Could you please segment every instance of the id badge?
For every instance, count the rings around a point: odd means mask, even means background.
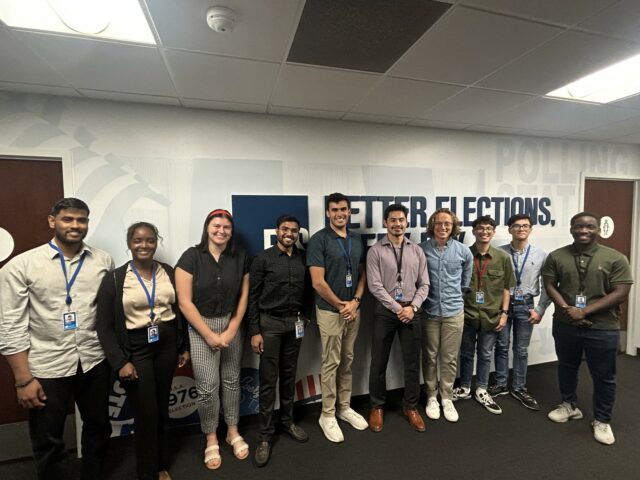
[[[345,284],[347,288],[351,288],[353,285],[352,275],[349,271],[346,275],[345,280]]]
[[[524,300],[524,296],[523,291],[521,288],[516,288],[514,292],[514,300],[518,301],[522,301]]]
[[[148,336],[148,343],[154,343],[158,341],[159,339],[159,326],[157,325],[150,325],[147,330]]]
[[[576,302],[575,306],[578,308],[585,308],[586,306],[586,296],[584,295],[576,295]]]
[[[304,323],[299,317],[298,319],[295,323],[295,329],[296,339],[300,339],[304,337]]]
[[[63,328],[65,331],[69,330],[73,330],[77,329],[77,317],[76,312],[67,312],[63,314]]]
[[[475,296],[477,305],[478,304],[483,304],[485,303],[484,298],[484,292],[482,291],[476,291],[476,295]]]
[[[403,295],[402,287],[400,286],[396,286],[394,293],[394,300],[399,301],[403,301],[404,296]]]

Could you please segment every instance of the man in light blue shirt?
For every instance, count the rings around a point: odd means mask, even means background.
[[[423,333],[423,372],[427,398],[426,414],[431,419],[436,420],[440,418],[440,404],[436,396],[439,392],[445,418],[451,422],[457,422],[459,417],[453,403],[453,385],[456,377],[457,363],[464,323],[464,294],[468,289],[473,267],[473,257],[469,248],[454,238],[460,233],[459,221],[455,214],[446,208],[440,208],[433,213],[428,221],[427,232],[430,238],[421,244],[427,258],[427,265],[431,286],[427,300],[423,305],[423,309],[427,314],[422,323]],[[440,371],[440,383],[438,384],[438,367]]]
[[[511,331],[513,331],[513,374],[510,394],[528,408],[537,412],[540,408],[535,398],[526,390],[526,379],[528,360],[528,350],[534,326],[539,323],[551,301],[541,285],[541,271],[547,253],[527,242],[532,230],[532,218],[525,214],[515,214],[506,221],[512,238],[511,243],[498,247],[511,256],[517,285],[511,290],[509,312],[507,325],[498,335],[495,348],[496,384],[490,386],[488,390],[492,396],[505,395],[509,393],[507,385],[509,370],[508,355]],[[538,304],[534,309],[534,299],[540,295]]]

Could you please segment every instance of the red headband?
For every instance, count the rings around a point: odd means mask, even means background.
[[[223,209],[216,209],[212,211],[207,215],[207,219],[217,215],[223,215],[232,218],[232,217],[231,213],[227,210]]]

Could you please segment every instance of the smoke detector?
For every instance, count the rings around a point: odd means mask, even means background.
[[[219,6],[215,6],[208,9],[206,13],[206,21],[209,27],[214,31],[218,33],[227,33],[232,32],[236,21],[236,16],[234,11],[226,7]]]

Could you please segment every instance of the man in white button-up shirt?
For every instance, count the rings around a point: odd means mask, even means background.
[[[82,200],[66,197],[55,204],[48,218],[49,226],[54,232],[54,238],[47,243],[16,256],[0,270],[0,351],[6,358],[14,375],[18,403],[29,410],[29,426],[33,452],[39,479],[58,479],[69,475],[64,468],[65,447],[62,437],[69,404],[74,399],[83,418],[81,479],[100,479],[111,429],[108,417],[108,403],[110,372],[95,329],[96,308],[95,299],[102,277],[114,267],[112,258],[105,252],[88,246],[83,242],[88,230],[89,208]]]

